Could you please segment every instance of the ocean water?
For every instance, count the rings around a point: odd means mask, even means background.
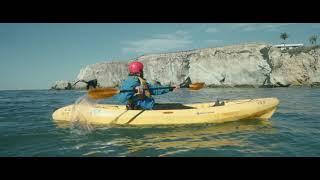
[[[0,156],[5,157],[92,157],[96,156],[109,157],[164,157],[168,156],[207,157],[265,157],[320,156],[320,88],[261,88],[257,89],[249,88],[231,88],[217,89],[205,89],[195,92],[183,90],[162,95],[156,97],[156,102],[178,102],[182,103],[209,102],[219,99],[237,99],[271,97],[279,98],[280,104],[276,112],[270,120],[247,120],[218,124],[186,125],[180,126],[144,127],[90,127],[93,129],[87,129],[82,126],[72,125],[60,126],[53,121],[51,116],[54,110],[63,106],[74,103],[78,98],[84,95],[85,91],[24,90],[14,91],[0,91]],[[100,102],[117,104],[115,97]]]

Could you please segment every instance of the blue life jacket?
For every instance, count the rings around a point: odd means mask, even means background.
[[[132,103],[137,107],[141,109],[145,109],[148,110],[153,109],[155,102],[155,100],[151,97],[153,96],[140,96],[135,94],[135,92],[124,92],[126,93],[121,93],[117,96],[119,101],[122,103],[128,103],[128,102]],[[134,90],[135,88],[136,87],[141,85],[141,81],[140,81],[138,76],[128,76],[128,78],[127,79],[122,81],[120,88],[120,90]],[[167,93],[171,90],[167,89],[149,89],[150,95],[159,95]],[[163,86],[157,85],[152,85],[148,83],[145,84],[150,88],[156,88],[161,87]]]

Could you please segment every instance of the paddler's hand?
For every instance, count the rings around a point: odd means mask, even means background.
[[[135,88],[137,92],[136,94],[143,94],[144,92],[143,86],[138,86]]]
[[[174,87],[173,91],[178,91],[176,90],[180,89],[180,85],[174,85],[176,86],[172,86]]]

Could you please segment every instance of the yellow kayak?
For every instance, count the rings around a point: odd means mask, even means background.
[[[217,123],[234,121],[246,119],[269,119],[274,113],[279,103],[278,98],[262,98],[260,99],[228,100],[224,101],[222,105],[218,106],[214,106],[215,102],[209,103],[183,104],[172,103],[156,105],[155,110],[127,110],[124,105],[98,104],[91,106],[81,105],[76,107],[73,105],[66,106],[56,110],[53,114],[53,118],[56,122],[65,121],[72,121],[77,120],[82,121],[86,121],[87,123],[101,125],[107,124],[132,125],[164,125],[187,124],[212,123]]]

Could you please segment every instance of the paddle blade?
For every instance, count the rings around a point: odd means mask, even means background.
[[[93,99],[99,99],[108,98],[113,96],[119,93],[119,90],[115,88],[96,88],[98,89],[93,89],[88,91],[88,96]]]
[[[196,83],[194,83],[189,85],[189,89],[192,90],[199,90],[203,88],[205,84],[206,83],[200,82]]]

